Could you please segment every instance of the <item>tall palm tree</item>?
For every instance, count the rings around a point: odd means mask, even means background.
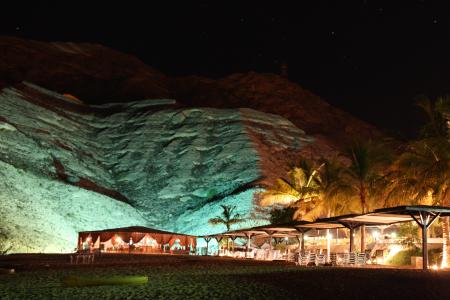
[[[319,194],[319,199],[313,209],[306,213],[303,217],[304,220],[312,221],[320,217],[329,217],[346,213],[350,210],[352,195],[353,190],[351,188],[344,180],[345,169],[338,159],[338,156],[335,157],[329,160],[325,159],[321,159],[322,167],[317,178],[317,182]],[[327,253],[329,254],[331,249],[330,236],[330,230],[326,229],[327,243]]]
[[[429,122],[424,126],[421,133],[422,139],[411,143],[407,151],[401,155],[397,162],[398,168],[403,175],[398,178],[397,189],[406,194],[417,203],[422,203],[428,200],[432,204],[446,206],[450,205],[450,131],[448,131],[450,111],[450,97],[439,97],[434,103],[430,99],[423,97],[418,100],[416,104],[425,112]],[[443,252],[442,267],[450,267],[449,218],[444,216],[441,221],[443,238]]]
[[[226,205],[219,205],[221,206],[223,210],[221,215],[210,219],[209,220],[208,222],[213,225],[217,225],[222,224],[226,226],[227,231],[230,231],[232,225],[235,224],[239,223],[244,221],[244,220],[239,213],[234,213],[236,206]]]
[[[351,210],[352,201],[351,201],[353,189],[349,186],[345,180],[345,168],[339,161],[337,156],[329,160],[325,159],[321,159],[321,167],[318,175],[316,179],[316,188],[318,195],[318,200],[313,208],[303,216],[303,220],[314,220],[319,217],[329,217],[345,213]]]
[[[355,141],[345,152],[346,156],[350,159],[351,165],[347,168],[344,180],[346,183],[354,192],[357,197],[359,203],[360,213],[364,213],[368,212],[369,208],[382,206],[378,201],[380,183],[382,182],[384,177],[383,170],[390,164],[392,157],[388,147],[384,144],[379,143],[375,143],[371,141]],[[365,252],[365,226],[360,226],[361,238],[361,252]]]
[[[425,96],[421,96],[416,99],[415,105],[421,109],[426,115],[428,122],[422,127],[421,134],[421,138],[434,138],[439,137],[446,138],[450,139],[450,131],[448,130],[450,125],[450,95],[447,95],[443,97],[438,97],[434,102]]]

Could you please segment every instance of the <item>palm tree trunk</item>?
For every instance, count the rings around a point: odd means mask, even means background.
[[[443,268],[448,268],[450,265],[450,257],[449,228],[449,217],[443,217],[442,220],[442,224],[443,244],[443,254],[441,266]]]

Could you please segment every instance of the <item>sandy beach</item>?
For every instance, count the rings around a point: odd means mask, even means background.
[[[211,257],[155,255],[107,255],[100,258],[92,265],[70,265],[68,255],[11,255],[0,258],[0,267],[16,268],[16,273],[12,275],[0,275],[0,299],[384,299],[446,299],[450,293],[450,271],[434,271],[424,272],[420,270],[377,269],[314,267],[298,267],[293,264],[284,262],[264,262]],[[144,285],[128,286],[63,287],[61,283],[62,278],[69,275],[96,276],[123,275],[148,275],[149,283]]]

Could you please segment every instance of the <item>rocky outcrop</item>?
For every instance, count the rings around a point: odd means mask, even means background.
[[[246,109],[179,108],[174,100],[164,99],[90,106],[74,102],[71,98],[24,82],[13,88],[4,89],[0,95],[0,158],[1,162],[0,181],[6,185],[0,192],[2,211],[6,215],[1,220],[8,236],[18,237],[37,230],[50,246],[42,247],[31,241],[34,250],[50,251],[61,249],[60,239],[66,240],[73,237],[77,231],[128,225],[143,225],[194,234],[201,234],[224,231],[219,227],[209,227],[207,220],[221,213],[220,204],[238,205],[240,214],[248,215],[252,209],[253,193],[273,179],[285,173],[287,163],[313,140],[289,121],[279,116]],[[75,238],[65,249],[70,251],[76,243]],[[28,225],[22,225],[25,219],[35,217]],[[22,251],[24,247],[15,245],[17,251]],[[118,216],[111,212],[116,210],[122,211]],[[57,222],[65,224],[60,230]],[[46,218],[50,224],[44,225]]]
[[[273,74],[263,74],[253,73],[235,74],[216,80],[193,76],[189,77],[171,78],[146,65],[136,58],[99,45],[80,43],[51,43],[32,41],[9,37],[0,37],[0,87],[18,83],[24,80],[32,82],[54,91],[71,94],[88,103],[99,103],[136,100],[151,98],[174,98],[186,106],[195,107],[238,108],[244,107],[282,116],[315,137],[317,142],[305,150],[305,155],[313,157],[333,155],[338,149],[346,146],[348,142],[356,138],[369,138],[382,135],[376,128],[329,104],[321,98],[280,76]]]
[[[14,241],[13,251],[70,251],[76,244],[74,237],[77,231],[132,225],[145,225],[192,234],[203,234],[224,231],[222,227],[209,227],[207,220],[221,213],[220,204],[238,205],[239,213],[247,216],[252,209],[253,194],[277,177],[284,175],[288,164],[296,161],[301,155],[314,158],[331,156],[355,137],[369,138],[380,134],[375,128],[330,105],[315,95],[282,77],[272,74],[236,74],[215,80],[198,77],[171,78],[148,66],[136,58],[99,45],[87,44],[38,42],[9,37],[0,37],[0,88],[7,88],[0,93],[0,183],[5,185],[0,190],[0,240]],[[38,85],[21,84],[25,80]],[[240,226],[255,225],[244,223]]]

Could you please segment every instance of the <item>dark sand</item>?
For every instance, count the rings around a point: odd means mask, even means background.
[[[260,299],[376,299],[380,300],[393,299],[450,299],[450,271],[432,271],[424,272],[420,270],[379,269],[316,267],[298,267],[290,263],[280,262],[265,262],[209,257],[157,255],[104,255],[93,265],[70,265],[68,255],[8,255],[0,258],[0,267],[16,268],[16,275],[0,275],[0,299]],[[68,275],[128,275],[149,275],[149,283],[145,285],[131,286],[61,287],[61,279]]]

